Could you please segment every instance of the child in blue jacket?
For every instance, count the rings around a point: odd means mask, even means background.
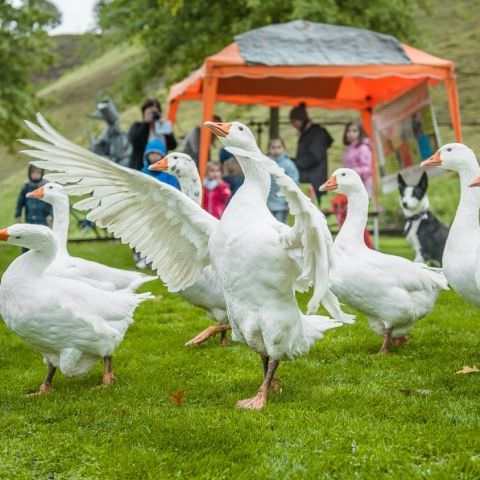
[[[150,165],[160,160],[166,155],[167,151],[165,144],[161,139],[155,138],[147,143],[144,156],[142,172],[155,178],[160,181],[171,185],[178,189],[179,189],[179,182],[175,176],[162,171],[152,171],[148,169]]]

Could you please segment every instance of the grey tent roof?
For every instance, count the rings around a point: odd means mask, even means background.
[[[273,66],[286,65],[350,65],[411,64],[411,61],[404,51],[400,42],[395,38],[391,36],[357,28],[318,23],[301,20],[296,20],[291,22],[263,27],[246,32],[236,36],[235,40],[239,47],[241,55],[247,63],[269,65]]]

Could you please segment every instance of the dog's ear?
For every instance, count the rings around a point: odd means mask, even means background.
[[[417,185],[423,192],[426,192],[428,187],[428,176],[426,172],[423,172],[421,177]]]
[[[403,195],[403,193],[407,185],[403,177],[399,172],[397,176],[398,187],[401,194]]]

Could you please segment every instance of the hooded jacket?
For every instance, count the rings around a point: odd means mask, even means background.
[[[156,138],[151,140],[147,143],[143,159],[143,165],[142,172],[157,179],[158,180],[173,186],[179,190],[179,183],[176,177],[168,173],[161,171],[155,171],[149,170],[150,163],[148,157],[149,154],[155,152],[161,154],[162,156],[166,155],[166,149],[165,145],[162,140]]]

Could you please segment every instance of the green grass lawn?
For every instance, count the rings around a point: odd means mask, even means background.
[[[281,364],[278,372],[283,391],[272,396],[266,409],[260,412],[235,410],[235,401],[255,393],[262,376],[258,356],[240,343],[219,349],[216,339],[199,348],[186,348],[182,344],[210,322],[204,313],[164,289],[158,280],[146,286],[160,298],[145,303],[137,310],[136,321],[113,358],[118,382],[109,389],[98,388],[102,371],[100,363],[85,378],[69,379],[57,374],[54,393],[44,398],[25,398],[25,394],[38,387],[46,371],[39,354],[30,350],[2,324],[0,328],[0,439],[0,478],[82,479],[87,478],[237,478],[342,479],[413,478],[478,479],[480,475],[480,377],[476,375],[453,375],[460,367],[478,362],[478,311],[449,291],[441,295],[433,314],[414,329],[411,342],[387,357],[375,356],[382,340],[367,328],[365,317],[359,316],[357,324],[332,331],[303,358]],[[71,245],[72,253],[122,267],[131,267],[130,251],[123,245],[107,243]],[[384,239],[382,249],[408,256],[411,252],[402,239]],[[0,246],[0,273],[18,252],[16,248]],[[171,396],[183,391],[184,402],[178,406]]]

